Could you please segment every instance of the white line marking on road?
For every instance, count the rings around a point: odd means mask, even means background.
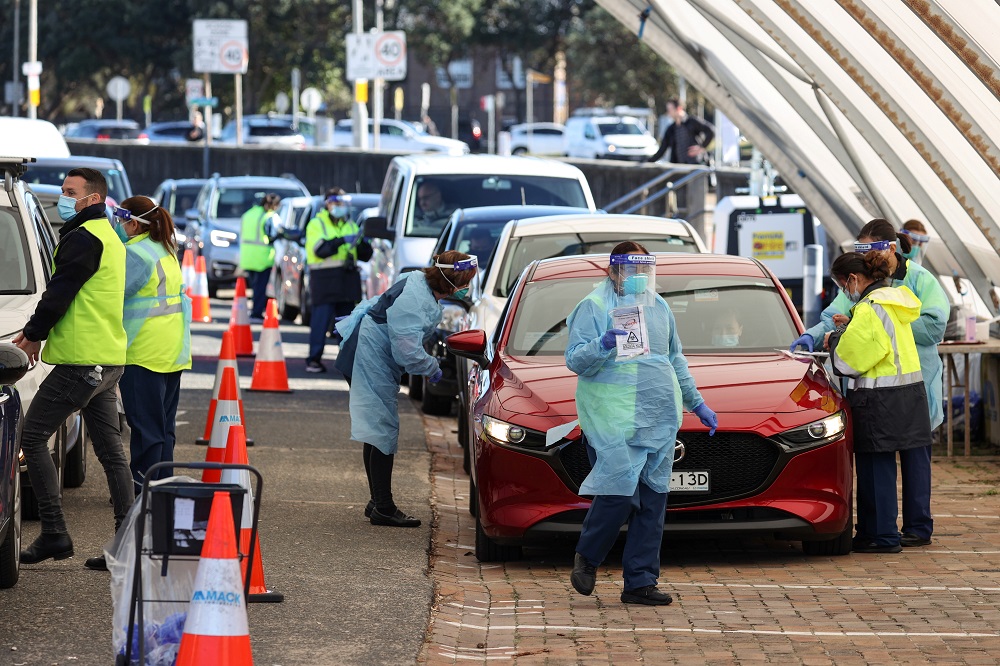
[[[473,549],[474,549],[474,546],[470,545],[458,544],[452,544],[448,543],[443,545],[450,548]]]
[[[717,629],[670,627],[631,627],[627,628],[560,625],[491,625],[487,627],[471,624],[441,620],[442,623],[460,628],[477,629],[485,631],[524,631],[528,630],[627,633],[641,632],[646,633],[654,633],[713,634],[718,635],[729,634],[834,637],[917,637],[940,638],[999,638],[1000,633],[954,632],[900,632],[878,631],[802,631],[750,629]]]
[[[509,652],[502,655],[466,655],[443,651],[438,654],[443,657],[452,659],[473,660],[479,661],[484,660],[510,660],[510,657],[514,655],[514,652]]]
[[[735,583],[670,582],[668,586],[679,587],[726,588],[781,589],[799,589],[845,591],[936,591],[961,592],[977,591],[982,592],[1000,592],[1000,587],[965,587],[929,586],[848,586],[813,584],[757,584]]]
[[[966,518],[989,519],[1000,519],[1000,515],[990,515],[968,514],[935,514],[933,518]]]

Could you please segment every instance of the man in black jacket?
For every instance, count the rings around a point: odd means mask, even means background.
[[[706,121],[686,114],[683,104],[678,99],[672,99],[667,102],[667,114],[672,118],[673,122],[665,131],[658,150],[648,161],[655,162],[662,158],[670,150],[669,161],[673,163],[696,164],[703,163],[707,145],[714,139],[714,126]]]
[[[121,440],[116,391],[125,364],[127,340],[122,321],[125,279],[125,249],[120,236],[113,229],[105,213],[106,180],[98,170],[78,167],[67,172],[57,210],[64,222],[54,257],[54,271],[31,319],[13,341],[34,363],[39,359],[54,366],[37,390],[24,417],[20,445],[26,459],[29,477],[39,506],[42,534],[20,554],[22,564],[34,564],[50,558],[63,559],[74,555],[61,504],[59,477],[46,444],[54,433],[74,412],[81,411],[93,443],[94,452],[105,470],[118,530],[134,500],[133,482]],[[87,559],[87,568],[107,569],[103,556]]]

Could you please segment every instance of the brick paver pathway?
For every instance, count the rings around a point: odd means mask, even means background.
[[[797,543],[762,541],[673,541],[663,552],[660,587],[676,596],[671,607],[622,605],[620,551],[601,568],[594,596],[582,597],[571,588],[572,548],[527,551],[522,562],[479,564],[473,554],[474,520],[468,511],[469,484],[454,431],[454,419],[424,418],[432,455],[434,526],[429,568],[436,587],[431,623],[419,661],[431,664],[511,661],[520,664],[731,664],[735,663],[828,664],[936,663],[1000,664],[1000,463],[934,461],[935,542],[927,548],[907,549],[896,555],[854,554],[842,557],[806,557]]]

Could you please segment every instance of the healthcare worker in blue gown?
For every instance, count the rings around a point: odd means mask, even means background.
[[[625,242],[614,247],[607,276],[574,310],[568,318],[569,340],[565,355],[567,367],[579,376],[576,399],[578,413],[593,468],[581,486],[579,494],[594,496],[577,545],[571,584],[580,594],[591,595],[596,581],[596,567],[600,566],[617,540],[621,526],[629,524],[623,557],[624,579],[623,603],[668,605],[673,598],[657,588],[663,527],[677,434],[685,407],[694,412],[713,435],[718,424],[716,414],[705,404],[688,369],[670,307],[655,291],[655,259],[639,243]],[[610,311],[616,308],[641,304],[649,341],[649,354],[618,359],[617,339],[632,332],[615,326]]]
[[[943,422],[942,363],[936,347],[942,342],[950,311],[950,303],[937,278],[915,261],[903,257],[912,253],[910,238],[907,234],[898,234],[890,223],[883,219],[873,219],[863,227],[854,246],[855,253],[882,252],[889,259],[891,287],[907,286],[920,302],[920,315],[911,325],[918,354],[925,388],[932,431]],[[933,520],[929,509],[931,492],[931,444],[900,454],[902,486],[902,535],[899,543],[905,547],[929,545],[933,530]],[[834,317],[838,315],[838,322],[845,322],[854,304],[842,290],[832,303],[823,311],[821,322],[809,329],[793,343],[791,349],[804,345],[809,351],[822,346],[825,335],[836,327]],[[859,514],[857,528],[859,534],[865,534],[867,527]]]
[[[363,302],[354,309],[350,316],[336,325],[344,341],[335,366],[348,379],[350,386],[351,439],[363,443],[363,452],[371,499],[364,512],[372,524],[399,527],[417,527],[421,522],[398,509],[393,500],[391,483],[392,471],[399,435],[398,396],[402,374],[427,376],[432,384],[440,381],[442,374],[438,361],[425,351],[424,341],[433,335],[443,317],[439,301],[446,298],[462,300],[467,298],[469,284],[477,273],[477,258],[455,251],[448,251],[434,257],[434,266],[404,274],[397,283],[380,296]]]

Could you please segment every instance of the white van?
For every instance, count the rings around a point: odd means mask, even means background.
[[[567,120],[565,130],[565,152],[567,156],[592,159],[602,158],[644,161],[656,153],[657,141],[640,121],[631,116],[573,116]]]
[[[53,123],[43,120],[36,120],[18,117],[0,117],[0,156],[23,156],[39,158],[65,158],[70,157],[70,151],[63,137]]]
[[[395,157],[390,163],[382,189],[378,216],[366,219],[365,236],[388,239],[392,242],[389,285],[404,272],[427,267],[436,241],[454,210],[483,206],[510,205],[546,205],[596,209],[590,188],[584,175],[577,167],[557,161],[533,158],[486,155],[444,156],[411,155]],[[432,199],[438,203],[432,213],[420,207],[421,200],[427,207]],[[440,198],[432,192],[436,189]]]

